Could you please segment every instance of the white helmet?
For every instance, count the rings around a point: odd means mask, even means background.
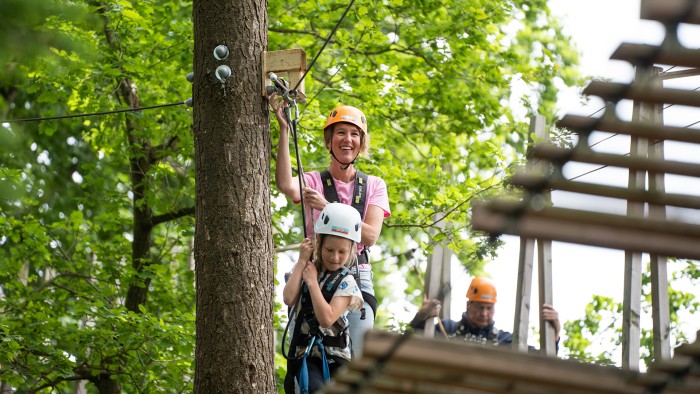
[[[314,226],[314,232],[317,234],[324,234],[337,236],[351,240],[359,244],[361,237],[361,231],[362,221],[359,212],[352,206],[340,203],[330,203],[324,207]]]

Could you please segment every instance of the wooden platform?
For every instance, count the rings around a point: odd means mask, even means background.
[[[624,371],[619,368],[580,363],[576,361],[543,356],[535,352],[520,352],[504,347],[484,346],[456,340],[433,339],[414,335],[405,335],[375,330],[366,335],[363,358],[355,361],[339,372],[323,392],[329,394],[361,393],[365,394],[384,393],[469,394],[478,393],[587,394],[700,393],[700,343],[686,345],[676,350],[678,356],[668,362],[655,365],[646,373]]]

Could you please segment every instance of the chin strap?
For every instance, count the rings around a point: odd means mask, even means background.
[[[347,170],[351,164],[352,166],[356,161],[359,155],[359,152],[351,162],[347,163],[345,163],[339,160],[334,153],[332,148],[331,147],[330,152],[332,157],[342,165],[341,168],[341,170]]]

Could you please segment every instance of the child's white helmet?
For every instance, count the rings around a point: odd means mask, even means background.
[[[324,207],[314,226],[314,232],[317,234],[324,234],[337,236],[349,239],[357,243],[361,241],[361,233],[362,221],[359,212],[352,206],[340,203],[330,203]]]

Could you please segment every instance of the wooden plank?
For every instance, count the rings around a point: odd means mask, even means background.
[[[647,218],[629,218],[623,216],[559,208],[548,208],[537,211],[531,209],[519,202],[497,199],[487,203],[483,202],[474,202],[472,214],[472,225],[475,230],[480,230],[496,234],[508,234],[531,237],[541,237],[560,241],[640,252],[654,253],[682,258],[700,259],[700,248],[696,247],[700,239],[700,226],[673,221],[659,221]]]
[[[670,360],[671,356],[670,334],[671,336],[668,285],[668,272],[666,256],[650,254],[650,270],[652,301],[652,306],[654,357],[656,361]],[[665,194],[665,173],[648,172],[649,191]],[[664,140],[650,140],[647,149],[647,156],[653,159],[664,160]],[[656,220],[663,220],[667,218],[665,204],[650,204],[648,208],[648,216]],[[651,123],[658,124],[663,124],[663,109],[657,105],[649,109],[651,113]],[[663,81],[656,79],[655,83],[661,85]]]
[[[552,240],[539,238],[536,241],[538,254],[538,273],[539,301],[538,310],[541,311],[541,305],[546,304],[553,305],[552,251]],[[553,326],[539,317],[540,337],[540,351],[549,356],[556,357],[556,340]],[[536,141],[550,143],[549,133],[545,130],[545,117],[538,115],[532,118],[529,135],[535,134]],[[544,191],[540,194],[543,198],[546,207],[552,204],[550,191]],[[541,162],[531,166],[530,171],[542,172],[547,165]],[[531,164],[530,160],[527,164]]]
[[[583,149],[573,149],[573,150],[562,148],[553,145],[543,144],[535,147],[533,152],[534,156],[552,161],[560,165],[564,164],[571,161],[579,162],[647,171],[659,172],[696,177],[700,177],[700,165],[692,163],[682,162],[667,160],[660,160],[644,158],[634,158],[613,154],[595,152]]]
[[[670,140],[683,142],[700,144],[700,129],[695,129],[682,127],[666,126],[659,124],[625,122],[617,119],[600,118],[596,118],[574,115],[565,115],[557,124],[558,127],[567,129],[578,132],[582,138],[586,138],[594,131],[600,131],[628,135],[634,135],[650,139],[663,140]]]
[[[527,351],[527,345],[529,329],[530,301],[534,259],[534,249],[536,240],[532,238],[520,237],[519,254],[518,273],[516,285],[516,299],[514,315],[513,342],[514,348],[523,351]],[[526,298],[525,294],[529,295]]]
[[[262,91],[263,96],[267,96],[267,86],[271,86],[272,82],[269,80],[268,73],[272,72],[289,82],[289,89],[293,89],[298,83],[296,100],[302,102],[306,100],[304,85],[303,75],[306,70],[306,54],[302,49],[296,48],[295,49],[264,52],[263,59]]]
[[[689,49],[680,47],[674,48],[667,46],[660,47],[654,45],[630,43],[621,43],[610,57],[612,59],[626,61],[634,65],[644,66],[654,64],[674,65],[683,67],[700,68],[700,51],[693,49]]]
[[[362,363],[351,362],[349,367],[366,369],[371,376],[363,384],[362,394],[376,379],[385,378],[396,381],[410,381],[414,379],[423,382],[427,375],[431,382],[439,382],[454,386],[456,392],[470,392],[463,389],[473,387],[490,392],[575,393],[642,393],[642,388],[629,385],[627,381],[637,374],[627,374],[615,367],[605,367],[568,360],[545,357],[533,353],[519,352],[501,347],[472,345],[468,343],[433,339],[416,336],[402,339],[403,343],[387,358],[389,352],[399,338],[400,334],[372,330],[366,337],[367,349]],[[347,385],[347,381],[343,382],[345,370],[339,372],[335,379]],[[354,373],[354,379],[364,379],[366,375]],[[376,361],[374,365],[367,363],[367,359]],[[405,392],[430,392],[432,391],[403,391]],[[386,360],[382,363],[375,360]]]
[[[658,104],[670,104],[692,106],[700,107],[700,92],[691,90],[657,87],[649,86],[648,84],[636,83],[631,84],[599,81],[594,79],[583,91],[583,94],[595,96],[611,101],[616,102],[622,99],[626,99]]]
[[[624,265],[623,310],[622,333],[622,369],[639,371],[641,329],[640,325],[642,285],[642,264],[640,251],[625,248]],[[637,124],[651,123],[656,125],[652,115],[656,106],[636,99],[633,106],[632,123]],[[658,72],[658,68],[646,67],[636,67],[635,74],[635,85],[642,85],[646,87],[656,87],[661,81],[651,81],[652,76]],[[648,139],[637,136],[630,136],[630,157],[635,160],[646,159],[647,155]],[[646,190],[646,169],[630,168],[628,172],[628,188],[634,190]],[[645,216],[644,204],[633,200],[628,200],[626,215],[633,218]]]
[[[531,301],[531,294],[534,258],[534,249],[539,240],[520,237],[520,248],[518,264],[518,274],[516,288],[516,299],[514,315],[513,340],[513,344],[514,348],[523,351],[527,350],[528,342],[530,309]],[[530,118],[528,137],[528,142],[526,171],[529,173],[541,172],[544,164],[533,159],[532,154],[532,148],[536,143],[549,142],[548,135],[545,131],[545,118],[541,115],[536,115]]]
[[[682,22],[696,24],[700,24],[700,8],[698,0],[642,0],[640,7],[640,17],[643,19],[660,21],[666,24],[673,24]]]
[[[625,188],[575,181],[571,181],[559,178],[555,178],[518,173],[511,178],[511,184],[525,188],[532,192],[536,192],[547,189],[564,191],[583,194],[640,202],[659,205],[672,206],[700,210],[700,197],[673,193],[665,193],[643,190],[632,190]]]
[[[539,291],[539,304],[538,309],[541,313],[543,303],[544,304],[554,305],[553,294],[552,254],[552,241],[548,239],[538,238],[538,263]],[[540,352],[550,357],[556,357],[557,353],[556,344],[556,339],[553,325],[550,322],[543,320],[540,313],[539,323],[540,329]]]
[[[696,335],[696,341],[691,344],[683,344],[678,347],[674,349],[674,353],[684,355],[691,356],[696,358],[700,358],[700,330]]]

